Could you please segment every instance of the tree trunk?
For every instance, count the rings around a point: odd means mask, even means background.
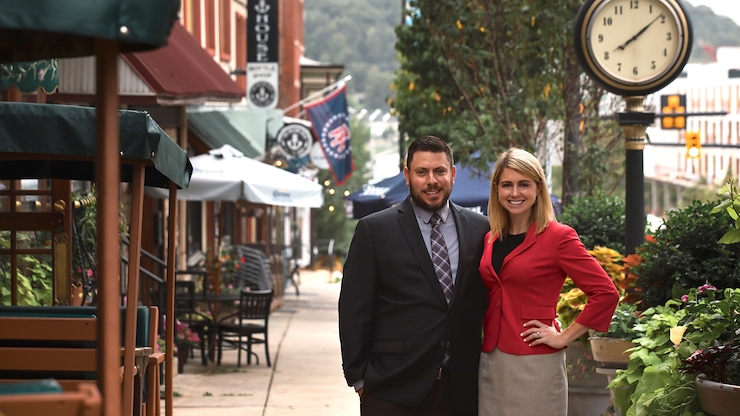
[[[582,137],[580,128],[581,120],[581,105],[580,82],[581,69],[576,62],[568,62],[565,66],[566,74],[564,89],[565,113],[563,173],[562,180],[562,200],[564,206],[569,204],[573,201],[573,197],[580,195],[580,188],[581,170],[579,165],[580,153],[582,146]]]

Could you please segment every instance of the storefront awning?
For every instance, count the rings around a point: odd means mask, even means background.
[[[84,180],[94,180],[96,109],[91,107],[70,106],[8,102],[0,102],[0,158],[0,179],[52,178]],[[121,181],[132,181],[132,163],[146,164],[145,185],[167,188],[171,179],[179,188],[188,188],[193,168],[184,150],[167,135],[146,112],[128,110],[119,110],[121,169]]]
[[[122,54],[119,60],[119,89],[120,102],[130,104],[148,104],[175,105],[201,103],[208,101],[239,102],[244,98],[245,92],[179,23],[174,23],[167,46],[151,51]],[[94,102],[95,88],[95,57],[85,57],[59,60],[59,93],[47,99],[57,102]]]
[[[96,39],[119,40],[121,52],[141,51],[156,48],[166,44],[173,23],[176,19],[180,4],[180,0],[117,0],[101,1],[58,0],[41,2],[35,1],[0,1],[0,63],[32,61],[44,59],[94,55]]]
[[[280,124],[277,129],[282,125],[282,110],[251,110],[246,107],[204,107],[188,109],[188,128],[194,133],[211,149],[219,148],[228,144],[249,158],[260,158],[265,154],[267,131],[273,132],[277,130],[271,127],[277,120]]]

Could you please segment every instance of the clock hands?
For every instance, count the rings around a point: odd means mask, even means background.
[[[638,32],[632,37],[629,39],[623,44],[617,47],[614,51],[620,50],[624,50],[626,46],[635,40],[643,33],[656,21],[660,18],[664,16],[663,15],[662,13],[654,19]]]

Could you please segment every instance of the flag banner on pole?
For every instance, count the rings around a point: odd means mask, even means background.
[[[329,164],[331,172],[337,185],[341,185],[351,176],[354,169],[350,144],[351,134],[349,126],[349,115],[347,110],[346,85],[342,86],[321,100],[303,106],[313,126],[313,131],[318,139],[325,157]]]

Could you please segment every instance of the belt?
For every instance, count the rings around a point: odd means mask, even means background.
[[[443,366],[439,368],[438,374],[436,378],[437,380],[441,380],[443,376],[443,372],[445,375],[449,371],[449,367],[447,366]]]

